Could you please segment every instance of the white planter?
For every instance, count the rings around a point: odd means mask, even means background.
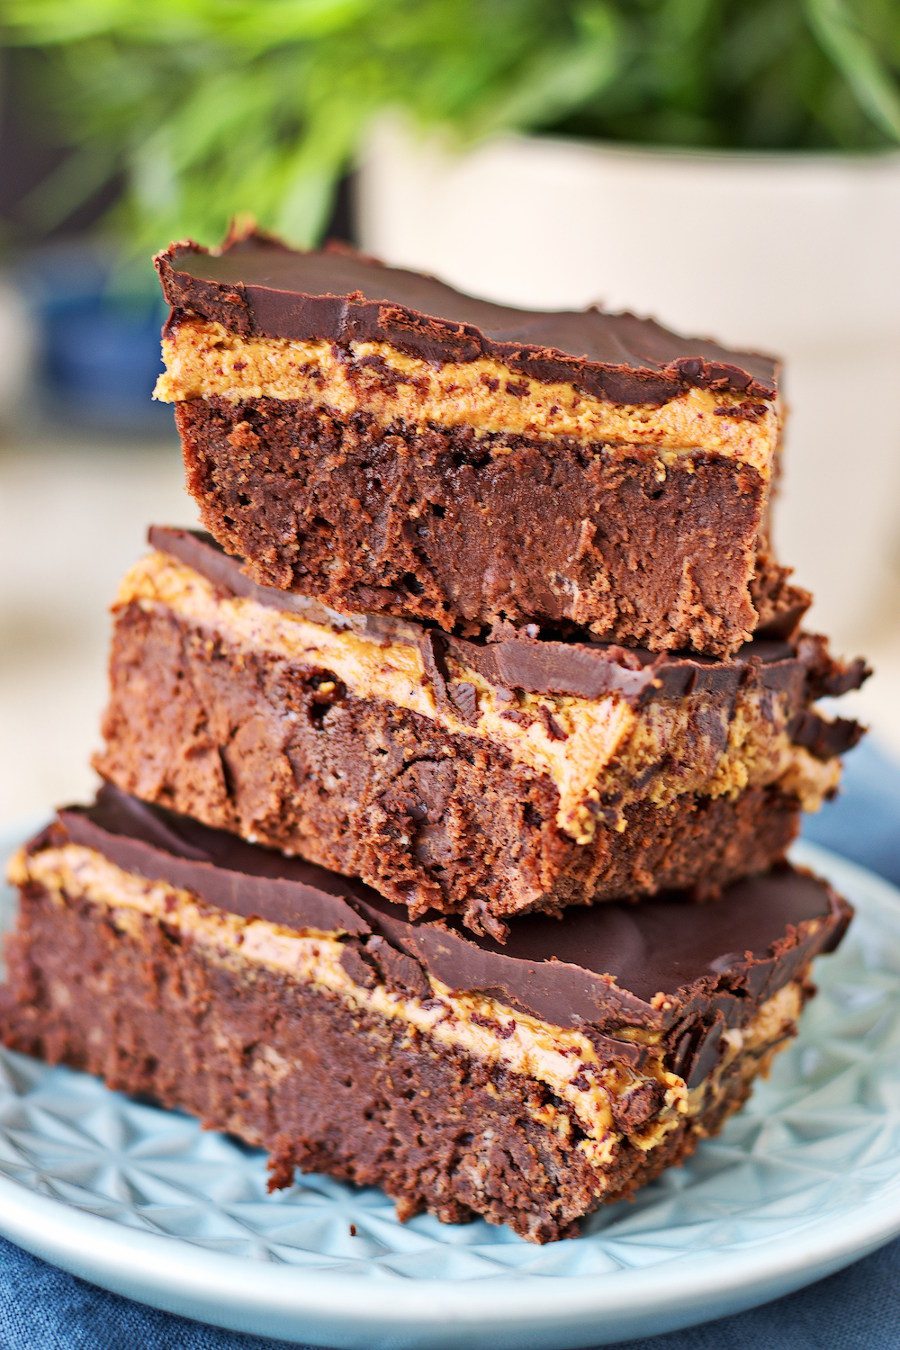
[[[437,139],[422,140],[391,120],[375,128],[363,157],[358,184],[358,220],[362,246],[387,260],[436,273],[463,289],[505,302],[538,307],[579,307],[594,301],[655,316],[678,330],[781,353],[786,359],[790,420],[784,485],[775,528],[781,555],[817,593],[814,621],[844,643],[865,635],[895,559],[900,521],[900,154],[879,156],[708,154],[619,148],[524,137],[498,139],[463,155],[454,155]]]

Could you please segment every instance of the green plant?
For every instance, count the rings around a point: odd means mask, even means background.
[[[353,157],[368,120],[381,109],[399,107],[423,127],[443,127],[464,143],[493,132],[523,130],[678,146],[865,150],[900,143],[900,5],[888,0],[152,0],[0,0],[8,40],[33,49],[33,89],[69,132],[73,154],[43,190],[41,203],[67,206],[109,178],[121,176],[126,190],[117,209],[130,238],[141,246],[173,234],[216,239],[234,212],[251,209],[263,224],[301,242],[317,236],[336,182]]]

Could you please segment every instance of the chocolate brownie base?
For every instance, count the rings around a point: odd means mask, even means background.
[[[380,1187],[395,1200],[403,1220],[425,1209],[446,1222],[465,1222],[479,1215],[539,1244],[573,1234],[575,1222],[598,1205],[595,1171],[564,1137],[537,1119],[552,1100],[528,1079],[437,1047],[382,1019],[355,1015],[339,1000],[277,976],[259,974],[251,981],[211,963],[147,919],[129,936],[98,920],[90,905],[73,900],[62,911],[38,890],[26,895],[21,932],[8,946],[15,1008],[0,1007],[0,1034],[7,1046],[51,1063],[64,1063],[102,1077],[109,1087],[196,1115],[208,1127],[222,1130],[269,1151],[274,1184],[291,1185],[295,1171],[324,1172],[346,1182]],[[734,1065],[706,1112],[681,1124],[660,1149],[647,1154],[627,1143],[607,1179],[609,1201],[628,1195],[683,1158],[739,1108],[749,1091],[757,1063]]]
[[[687,941],[672,906],[635,907],[598,928],[596,954],[588,931],[575,940],[590,969],[530,955],[533,935],[510,957],[433,925],[413,926],[363,888],[108,793],[87,811],[67,810],[13,862],[22,896],[18,926],[7,944],[9,984],[0,994],[0,1037],[12,1048],[101,1074],[111,1086],[186,1110],[271,1152],[272,1186],[290,1185],[295,1166],[382,1188],[397,1199],[402,1218],[424,1209],[455,1222],[480,1214],[537,1242],[564,1236],[582,1215],[637,1188],[688,1153],[742,1102],[754,1077],[790,1035],[807,994],[810,959],[837,944],[850,914],[847,906],[809,875],[786,871],[755,886],[759,902],[737,901],[725,929],[709,924]],[[537,920],[552,931],[535,939],[551,955],[563,925]],[[700,911],[681,908],[689,927]],[[744,955],[723,951],[732,940]]]
[[[710,894],[736,877],[764,870],[784,852],[796,833],[801,805],[814,806],[836,783],[837,759],[817,759],[764,724],[750,742],[773,781],[747,782],[754,760],[734,763],[734,788],[711,796],[722,743],[705,747],[704,736],[727,737],[719,721],[729,716],[697,694],[696,719],[680,740],[681,776],[703,764],[695,790],[677,790],[661,805],[652,801],[653,772],[628,802],[595,803],[589,836],[574,837],[560,822],[560,792],[550,772],[517,760],[510,748],[457,722],[448,725],[377,697],[361,697],[316,659],[276,651],[260,634],[251,648],[162,602],[131,598],[118,609],[110,664],[111,696],[103,724],[105,747],[94,762],[101,775],[135,795],[250,839],[292,852],[365,881],[417,915],[429,909],[465,913],[468,924],[501,933],[503,917],[535,908],[557,911],[566,906],[695,885]],[[661,752],[658,773],[673,772],[667,751]],[[249,611],[254,624],[266,622],[263,606]],[[793,724],[793,705],[781,711],[782,726]]]
[[[759,628],[794,629],[809,601],[766,556],[764,539],[769,486],[754,465],[700,450],[663,462],[653,445],[629,447],[501,434],[478,435],[467,427],[381,425],[363,413],[345,420],[321,406],[275,397],[236,401],[214,396],[179,402],[174,409],[185,456],[188,485],[208,529],[225,549],[244,558],[249,574],[260,583],[317,596],[340,609],[372,611],[432,621],[444,628],[471,631],[505,621],[549,628],[584,627],[598,637],[657,650],[685,648],[726,656]]]

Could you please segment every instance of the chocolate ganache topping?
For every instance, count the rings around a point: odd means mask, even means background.
[[[207,904],[244,917],[256,917],[295,930],[311,928],[343,936],[356,960],[348,968],[375,967],[386,981],[420,993],[426,971],[456,991],[478,991],[556,1026],[579,1027],[612,1037],[623,1026],[638,1026],[672,1036],[689,1017],[726,1024],[744,1016],[748,997],[759,1004],[790,980],[813,955],[836,947],[853,911],[822,880],[783,863],[766,876],[737,883],[714,904],[698,905],[678,896],[570,910],[563,923],[545,914],[522,916],[512,927],[506,946],[470,934],[454,922],[410,921],[402,908],[385,900],[362,883],[263,848],[133,798],[106,784],[92,806],[63,808],[53,823],[28,846],[31,852],[69,841],[92,849],[126,871],[188,891]]]
[[[171,325],[187,314],[217,322],[240,335],[338,343],[381,342],[432,363],[463,362],[489,358],[539,382],[569,382],[596,398],[628,404],[659,405],[692,386],[742,394],[747,401],[774,398],[777,387],[777,362],[765,355],[729,350],[711,341],[682,337],[647,319],[590,308],[577,312],[526,311],[467,297],[430,276],[390,267],[341,245],[310,252],[294,251],[270,236],[253,231],[228,238],[220,250],[209,251],[189,241],[172,245],[155,259],[165,298],[172,307]]]

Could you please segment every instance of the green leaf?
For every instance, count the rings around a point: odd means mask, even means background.
[[[844,0],[805,0],[811,25],[823,47],[843,74],[861,106],[889,137],[900,143],[900,94],[895,80],[873,44],[860,29],[855,15],[849,13]]]
[[[370,118],[396,108],[421,127],[439,128],[466,143],[501,132],[520,130],[661,145],[761,149],[877,149],[900,144],[900,3],[896,0],[556,0],[272,0],[48,0],[2,0],[2,27],[8,42],[33,49],[33,116],[55,120],[74,157],[39,193],[34,204],[64,214],[108,178],[123,177],[126,191],[110,220],[131,238],[161,243],[169,233],[214,239],[234,212],[252,211],[263,224],[306,242],[320,232],[340,174],[352,163]]]

